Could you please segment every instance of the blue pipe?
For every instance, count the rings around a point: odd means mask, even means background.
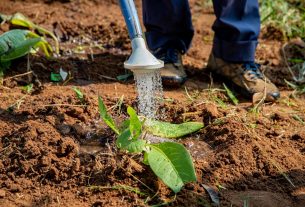
[[[137,11],[133,0],[119,0],[120,5],[122,13],[124,17],[131,40],[138,37],[142,37],[142,31],[141,27],[137,13]]]

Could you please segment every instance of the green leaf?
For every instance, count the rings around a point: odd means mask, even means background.
[[[27,39],[22,42],[18,44],[14,44],[12,48],[6,53],[2,55],[1,56],[1,62],[5,62],[13,60],[24,56],[29,53],[34,46],[39,42],[41,41],[41,38],[34,38],[30,39]]]
[[[214,98],[215,101],[221,108],[226,109],[227,109],[227,106],[222,99],[221,99],[216,96]]]
[[[231,90],[224,84],[223,85],[225,89],[227,94],[231,100],[234,104],[234,105],[238,105],[239,101],[238,100]]]
[[[52,82],[60,82],[62,79],[60,75],[61,74],[51,72],[50,79]]]
[[[125,130],[125,131],[120,134],[116,142],[117,147],[123,149],[124,149],[131,153],[139,153],[143,151],[145,147],[146,143],[146,141],[142,139],[136,139],[138,140],[132,139],[130,130],[128,129]]]
[[[143,162],[145,165],[149,165],[148,158],[148,154],[146,151],[143,156]]]
[[[16,13],[11,17],[10,22],[11,24],[20,26],[25,27],[31,29],[33,29],[35,25],[33,22],[32,22],[22,14],[20,13]]]
[[[117,134],[121,134],[120,133],[114,121],[110,115],[108,114],[105,106],[101,98],[102,97],[98,97],[98,102],[100,115],[105,123]]]
[[[1,35],[0,36],[0,56],[6,53],[11,49],[15,47],[15,45],[19,45],[20,44],[25,40],[26,40],[26,37],[29,32],[30,31],[25,30],[15,29],[4,33]]]
[[[41,37],[32,32],[26,30],[14,29],[16,30],[12,30],[5,33],[0,36],[0,51],[1,63],[7,62],[16,59],[25,55],[33,51],[32,48],[35,49],[40,48],[44,51],[46,56],[49,57],[49,51],[52,52],[52,48],[51,50],[47,41],[46,41]]]
[[[82,102],[84,101],[84,94],[80,91],[81,90],[76,87],[72,87],[72,88],[74,91],[78,99]]]
[[[164,142],[164,143],[148,145],[152,148],[148,153],[148,162],[151,168],[156,175],[170,188],[176,193],[180,191],[184,184],[188,182],[196,181],[195,171],[192,160],[190,155],[183,145],[176,143],[168,142]]]
[[[131,120],[127,119],[123,121],[119,127],[120,132],[122,132],[126,130],[128,127],[129,129],[130,121]]]
[[[180,124],[174,124],[152,120],[150,120],[145,123],[145,129],[150,133],[153,135],[162,137],[167,138],[178,138],[195,132],[199,130],[204,127],[203,123],[195,122],[188,122]]]
[[[142,124],[138,117],[137,113],[136,112],[133,108],[129,106],[127,109],[127,113],[129,114],[130,118],[130,126],[129,126],[132,136],[135,139],[139,139],[137,138],[141,135],[142,129]]]
[[[12,25],[15,25],[27,28],[31,30],[35,30],[36,31],[40,34],[44,36],[45,35],[52,37],[55,42],[56,53],[58,54],[59,52],[59,43],[57,37],[51,32],[46,29],[35,24],[29,19],[27,17],[20,13],[15,13],[15,14],[11,16],[9,20]],[[49,51],[43,49],[46,49],[44,48],[49,46],[49,44],[44,44],[46,45],[40,45],[44,51],[47,52]],[[48,56],[47,53],[46,56]],[[48,49],[50,49],[49,47]],[[52,49],[51,50],[52,52]]]
[[[33,84],[32,83],[25,86],[21,87],[21,89],[27,93],[30,93],[31,92],[33,88]]]

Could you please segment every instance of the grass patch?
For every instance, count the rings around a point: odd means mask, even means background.
[[[260,8],[261,20],[263,27],[267,27],[272,28],[279,32],[283,35],[283,39],[288,39],[292,38],[297,37],[305,38],[305,3],[301,1],[293,0],[279,0],[275,1],[271,0],[260,0]]]

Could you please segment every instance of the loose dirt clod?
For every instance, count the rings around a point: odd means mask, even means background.
[[[5,191],[0,189],[0,198],[4,198],[6,196],[6,192]]]

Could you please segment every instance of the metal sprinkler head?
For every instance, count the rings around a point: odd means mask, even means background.
[[[147,48],[145,42],[143,38],[134,38],[131,43],[132,43],[132,53],[128,60],[124,63],[124,67],[136,73],[145,73],[153,71],[151,70],[161,69],[164,65],[163,61],[161,61],[154,57],[151,53]]]
[[[161,69],[164,65],[163,61],[157,59],[147,48],[142,32],[139,20],[135,6],[133,0],[120,0],[120,6],[128,29],[129,35],[131,39],[132,49],[132,53],[128,60],[124,64],[124,68],[129,69],[135,73],[146,73],[151,72],[155,70]]]

